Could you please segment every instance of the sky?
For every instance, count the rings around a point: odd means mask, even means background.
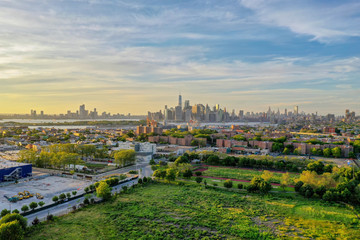
[[[68,110],[76,111],[83,102],[89,110],[95,107],[100,111],[115,113],[145,114],[149,111],[164,109],[164,105],[176,106],[179,93],[192,104],[200,103],[212,105],[218,104],[229,109],[259,112],[270,108],[283,112],[285,108],[291,109],[297,104],[300,111],[310,112],[344,114],[345,108],[360,113],[360,1],[308,0],[153,0],[0,0],[0,113],[29,113],[31,109],[42,110],[46,113],[64,113]]]

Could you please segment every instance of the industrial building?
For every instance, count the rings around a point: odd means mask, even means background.
[[[2,159],[0,159],[0,182],[7,181],[14,181],[19,179],[28,177],[32,176],[32,164],[19,163],[17,162],[9,161]]]

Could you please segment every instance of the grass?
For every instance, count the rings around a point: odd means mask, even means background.
[[[251,181],[252,178],[256,176],[260,177],[261,176],[263,172],[258,170],[251,170],[232,168],[212,167],[208,167],[208,170],[204,171],[203,174],[205,176],[217,177],[228,178]],[[277,183],[279,184],[281,180],[282,173],[273,172],[273,176],[271,180],[272,183]],[[290,177],[293,181],[294,179],[298,178],[298,174],[290,173]]]
[[[69,215],[56,219],[55,222],[45,223],[32,229],[27,235],[26,239],[182,239],[298,239],[302,238],[335,239],[360,239],[359,223],[351,211],[339,205],[328,205],[319,201],[286,194],[281,194],[262,196],[254,194],[229,192],[225,190],[207,189],[197,184],[187,184],[180,186],[175,184],[155,183],[131,189],[127,194],[121,194],[111,202],[92,205]],[[323,214],[315,214],[319,210]]]

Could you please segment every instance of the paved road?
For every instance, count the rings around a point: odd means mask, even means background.
[[[82,197],[77,199],[66,202],[45,210],[26,216],[28,220],[28,225],[30,226],[32,222],[36,217],[41,220],[45,219],[47,215],[52,214],[56,216],[58,216],[66,214],[71,211],[72,207],[79,204],[83,202],[85,198],[83,197]],[[140,164],[142,165],[128,167],[127,170],[123,169],[119,169],[117,173],[127,172],[130,170],[139,170],[139,177],[142,177],[141,178],[145,176],[147,177],[152,176],[152,172],[151,168],[152,167],[147,164]],[[112,193],[117,192],[121,190],[123,186],[128,186],[128,187],[138,182],[136,181],[138,180],[134,180],[129,182],[124,183],[112,188]]]

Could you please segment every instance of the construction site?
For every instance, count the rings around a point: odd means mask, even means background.
[[[89,181],[87,181],[69,178],[54,176],[45,176],[42,178],[34,178],[30,180],[23,181],[20,183],[15,184],[13,183],[0,187],[0,210],[5,209],[12,210],[16,209],[20,210],[23,205],[28,205],[32,202],[38,202],[42,201],[46,204],[53,203],[52,197],[58,195],[62,193],[70,193],[73,191],[77,191],[78,193],[82,193],[85,187],[89,185]]]
[[[31,177],[32,175],[32,165],[30,164],[21,163],[13,161],[3,160],[5,159],[0,159],[0,182],[9,181],[14,181],[18,180],[22,178]]]

